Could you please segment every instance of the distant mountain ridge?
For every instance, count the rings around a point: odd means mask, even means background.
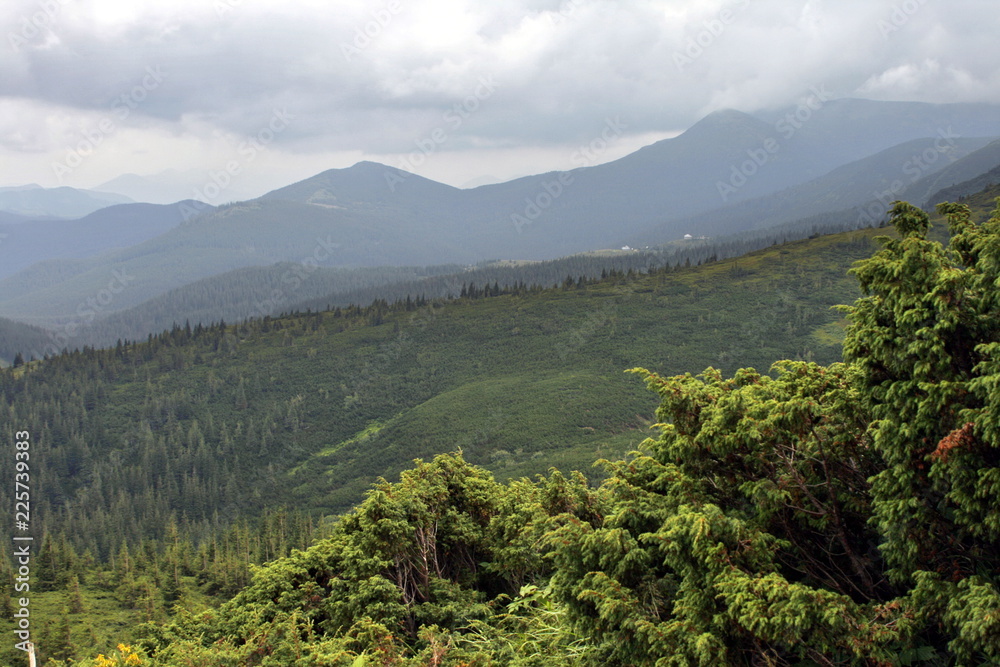
[[[857,208],[845,225],[864,226],[874,224],[883,217],[893,201],[900,199],[923,205],[930,191],[939,189],[942,183],[953,184],[970,173],[978,174],[990,164],[1000,164],[1000,142],[985,138],[959,138],[944,143],[935,138],[911,140],[884,150],[876,154],[833,170],[821,177],[774,193],[696,215],[679,222],[674,220],[653,227],[629,239],[630,245],[658,244],[675,237],[677,225],[713,236],[735,227],[767,228],[827,213]]]
[[[115,204],[133,203],[132,199],[118,194],[88,190],[82,190],[69,187],[45,188],[33,185],[0,188],[0,210],[20,216],[39,218],[78,218]]]
[[[551,172],[461,191],[382,165],[362,162],[348,169],[331,170],[263,196],[267,199],[289,199],[375,215],[380,211],[411,216],[411,222],[457,233],[472,227],[476,232],[462,244],[481,258],[495,256],[541,259],[604,247],[617,247],[635,231],[658,224],[670,228],[671,222],[794,187],[908,141],[944,135],[969,145],[970,137],[1000,137],[1000,108],[977,105],[888,104],[859,100],[816,100],[804,121],[795,108],[760,117],[733,110],[723,110],[708,115],[679,136],[654,143],[618,160],[563,172]],[[738,231],[742,222],[717,233]],[[673,239],[690,230],[673,229]]]
[[[63,259],[80,259],[92,257],[114,249],[123,249],[163,234],[184,221],[183,201],[180,205],[120,204],[102,208],[79,219],[69,220],[35,219],[18,221],[14,224],[6,223],[0,218],[0,279],[26,269],[39,262]]]
[[[933,176],[916,183],[905,190],[901,198],[926,207],[931,207],[943,201],[950,201],[979,192],[992,183],[1000,182],[1000,139],[990,143],[959,161],[949,165],[937,172]]]
[[[194,199],[199,200],[203,198],[207,184],[212,183],[210,170],[191,169],[182,171],[173,169],[169,169],[152,175],[142,176],[132,173],[121,175],[96,187],[95,189],[127,196],[138,202],[161,204],[170,204],[183,200]],[[235,178],[226,187],[224,191],[219,193],[221,201],[245,200],[257,196],[261,191]],[[205,203],[212,203],[211,199]]]
[[[596,164],[598,157],[579,154],[578,168],[462,190],[371,161],[329,170],[245,202],[218,207],[186,206],[183,222],[132,246],[80,259],[65,259],[31,267],[0,281],[0,315],[46,325],[69,319],[79,304],[103,290],[114,270],[134,278],[103,314],[129,309],[170,290],[228,271],[283,262],[330,267],[415,266],[441,264],[471,264],[490,259],[542,260],[633,243],[637,239],[654,246],[690,234],[724,235],[863,206],[895,179],[909,187],[906,162],[930,149],[943,158],[916,173],[925,178],[941,170],[965,180],[991,168],[989,150],[962,164],[968,155],[987,148],[988,137],[1000,137],[1000,107],[821,99],[819,92],[798,107],[753,115],[729,109],[712,113],[680,135],[653,144],[612,162]],[[927,193],[953,183],[943,176],[921,190]],[[603,129],[611,141],[621,129],[614,118]]]

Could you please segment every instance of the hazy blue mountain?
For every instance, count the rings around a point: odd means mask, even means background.
[[[118,194],[88,190],[82,190],[68,187],[44,188],[37,185],[0,188],[0,210],[24,216],[58,218],[77,218],[112,205],[133,202],[130,198]]]
[[[686,233],[722,235],[865,205],[882,187],[932,173],[986,145],[982,136],[1000,136],[1000,108],[981,105],[938,105],[847,100],[827,101],[815,96],[805,105],[756,116],[730,110],[712,113],[685,132],[603,165],[584,151],[572,157],[581,167],[462,190],[371,161],[325,172],[271,192],[254,200],[207,210],[184,223],[132,247],[81,260],[39,264],[0,282],[0,314],[47,325],[64,321],[119,275],[130,277],[101,315],[136,306],[169,290],[228,271],[283,262],[339,267],[408,266],[453,263],[470,264],[489,259],[545,259],[605,248],[617,248],[638,238],[675,239]],[[610,119],[591,146],[596,150],[623,130],[618,119]],[[939,159],[924,167],[906,164],[931,148]]]
[[[383,264],[425,264],[479,261],[481,244],[471,238],[483,231],[475,191],[462,190],[381,164],[365,161],[345,169],[333,169],[269,193],[254,201],[259,207],[249,216],[268,232],[268,219],[301,219],[323,225],[336,236],[335,264],[371,266]]]
[[[772,194],[711,211],[679,221],[669,220],[629,239],[630,246],[659,244],[678,238],[683,233],[718,235],[741,229],[767,228],[835,211],[858,208],[854,215],[858,226],[867,226],[881,219],[894,200],[905,199],[921,204],[929,191],[938,189],[935,184],[943,182],[953,183],[958,174],[975,173],[989,169],[988,148],[996,143],[987,138],[954,138],[947,142],[940,142],[936,139],[920,139],[908,141],[834,170],[816,179]]]
[[[780,129],[779,136],[792,135],[787,143],[801,142],[811,148],[819,172],[802,180],[809,180],[837,166],[871,155],[914,138],[947,136],[968,137],[1000,136],[1000,110],[996,105],[980,104],[937,104],[913,102],[890,102],[848,98],[825,101],[816,112],[806,105],[785,108],[769,112],[759,112],[754,115]]]
[[[953,201],[961,197],[980,192],[990,184],[1000,182],[1000,140],[996,140],[956,162],[949,164],[942,169],[908,187],[901,198],[926,207],[931,207],[942,201]]]
[[[5,211],[0,211],[0,225],[6,225],[19,224],[35,218],[16,214]]]
[[[38,262],[64,258],[85,258],[119,248],[126,248],[159,235],[180,224],[184,218],[184,211],[179,205],[122,204],[103,208],[77,220],[57,220],[35,219],[15,224],[6,224],[0,218],[0,279],[12,275]]]
[[[119,176],[97,187],[99,190],[125,195],[136,201],[160,204],[168,204],[184,200],[195,199],[206,200],[203,196],[206,187],[211,181],[210,170],[193,169],[184,171],[169,169],[152,175],[142,176],[132,173]],[[260,190],[251,188],[242,178],[236,178],[229,183],[216,202],[241,200],[251,198],[260,194]]]
[[[462,236],[465,255],[439,256],[439,261],[473,261],[487,257],[547,258],[604,247],[618,247],[640,230],[770,194],[812,180],[846,163],[855,162],[894,145],[923,137],[977,136],[987,131],[1000,136],[1000,117],[996,108],[972,105],[891,104],[851,99],[821,103],[804,118],[797,107],[773,113],[770,121],[733,110],[714,112],[676,138],[663,140],[613,162],[592,166],[585,151],[573,157],[582,166],[569,172],[553,172],[460,191],[381,165],[363,162],[350,169],[332,170],[264,196],[268,199],[287,199],[329,208],[333,217],[339,211],[372,216],[373,231],[425,229],[419,236],[439,246],[453,246],[454,235]],[[605,129],[610,140],[617,131],[613,118]],[[786,221],[815,212],[811,210],[783,216]],[[407,226],[400,228],[398,216],[407,216]],[[739,224],[724,231],[740,231]]]
[[[457,237],[450,248],[429,238],[426,231],[403,216],[392,218],[393,226],[380,225],[382,219],[361,213],[339,212],[332,217],[328,208],[284,200],[259,200],[212,209],[150,240],[125,249],[77,260],[50,260],[32,266],[0,281],[0,314],[41,325],[53,326],[72,319],[80,304],[111,288],[113,296],[97,315],[103,315],[131,307],[177,287],[235,269],[292,261],[305,266],[362,266],[401,265],[400,257],[414,257],[412,264],[433,264],[435,257],[466,255]]]
[[[937,192],[929,198],[928,202],[957,201],[985,190],[995,193],[995,196],[1000,196],[1000,164],[986,173],[972,179],[954,185]]]

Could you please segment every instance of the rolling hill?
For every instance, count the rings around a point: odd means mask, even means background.
[[[964,159],[943,169],[932,177],[916,184],[902,195],[905,199],[924,203],[925,209],[944,201],[952,201],[978,193],[988,186],[1000,182],[1000,141],[996,141],[971,154]]]

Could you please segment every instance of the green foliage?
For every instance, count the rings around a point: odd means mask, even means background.
[[[169,626],[148,625],[140,644],[155,660],[169,664],[194,650],[212,665],[227,655],[261,664],[302,665],[322,664],[333,655],[352,664],[395,664],[393,660],[413,659],[414,664],[445,664],[419,662],[431,655],[456,661],[481,652],[483,645],[506,641],[506,654],[551,655],[561,646],[580,645],[555,623],[563,615],[533,586],[516,588],[529,575],[544,577],[550,568],[542,559],[544,527],[554,514],[596,521],[598,500],[581,476],[566,478],[557,473],[533,483],[523,480],[502,485],[483,469],[468,464],[459,454],[439,456],[404,473],[398,483],[378,482],[359,506],[341,518],[330,537],[305,550],[254,570],[251,583],[217,611],[197,618],[181,613]],[[498,634],[498,628],[510,626],[525,635],[521,641]]]
[[[665,664],[740,664],[756,660],[876,655],[876,649],[864,628],[884,610],[857,602],[837,588],[858,594],[850,583],[851,549],[843,546],[836,511],[844,509],[846,492],[823,481],[821,446],[782,449],[773,443],[793,443],[777,432],[769,444],[767,433],[756,447],[757,434],[768,429],[751,418],[734,419],[730,411],[739,403],[748,411],[787,407],[780,399],[782,379],[770,382],[747,374],[731,383],[715,377],[693,392],[716,394],[704,404],[680,386],[700,381],[688,377],[665,381],[649,376],[664,398],[664,411],[675,408],[691,417],[687,424],[666,425],[661,439],[650,445],[650,453],[614,464],[608,486],[615,496],[614,510],[599,528],[569,523],[553,535],[556,547],[557,574],[553,578],[554,589],[570,610],[571,618],[615,664],[651,665],[670,655]],[[737,436],[728,442],[710,443],[713,434]],[[715,468],[710,476],[694,476],[707,468]]]
[[[998,497],[999,366],[1000,206],[987,223],[976,226],[965,206],[941,205],[953,236],[947,248],[927,238],[929,219],[921,210],[897,202],[891,216],[900,238],[882,238],[883,249],[854,269],[865,294],[849,311],[845,356],[849,364],[778,363],[776,378],[741,369],[729,380],[717,371],[667,378],[638,369],[661,398],[661,436],[630,460],[609,464],[614,508],[597,527],[569,521],[553,533],[554,592],[567,606],[572,621],[610,662],[629,665],[698,664],[904,664],[947,656],[960,665],[1000,659]]]
[[[182,665],[657,665],[981,665],[1000,661],[1000,285],[1000,206],[989,221],[976,225],[964,205],[941,205],[952,236],[947,246],[929,238],[930,217],[898,202],[891,213],[899,237],[884,237],[880,251],[853,269],[864,292],[848,312],[844,362],[780,361],[766,375],[749,368],[671,376],[633,368],[659,396],[658,434],[626,458],[602,462],[607,477],[597,489],[580,473],[503,481],[459,454],[439,455],[402,472],[397,483],[378,479],[361,502],[337,518],[328,535],[307,548],[291,550],[278,521],[265,523],[256,538],[239,522],[193,549],[185,547],[183,523],[169,519],[162,539],[125,542],[114,552],[113,579],[102,582],[145,623],[135,643],[144,665],[167,667]],[[404,383],[432,407],[424,414],[390,391],[391,416],[367,408],[372,395],[392,385],[387,379],[342,395],[358,418],[331,443],[303,456],[291,477],[387,453],[388,438],[430,428],[441,440],[452,430],[482,456],[485,443],[505,445],[493,463],[512,457],[502,423],[470,432],[446,421],[458,405],[489,406],[492,386],[482,377],[500,361],[485,359],[454,385]],[[40,584],[60,591],[65,613],[42,634],[51,655],[71,658],[79,642],[65,619],[88,612],[85,560],[65,537],[43,540],[39,557]],[[520,344],[536,385],[557,396],[541,403],[559,420],[579,409],[554,377],[583,384],[588,376],[577,368],[546,376],[540,350]],[[529,308],[509,295],[475,300],[491,318],[479,319],[472,308],[437,314],[426,327],[438,335],[454,332],[465,317],[483,327],[498,327],[496,306]],[[645,305],[640,286],[657,297],[700,288],[721,266],[631,285],[631,298]],[[248,373],[220,399],[235,414],[265,403],[262,384]],[[569,281],[545,303],[550,319],[573,313],[568,304],[607,287]],[[296,395],[278,402],[289,442],[315,422]],[[343,332],[362,345],[392,337],[390,308],[379,326],[346,323]],[[204,591],[237,594],[216,609],[184,604],[196,575]],[[175,433],[192,447],[209,440],[192,414]],[[600,325],[580,344],[623,359]],[[389,353],[399,378],[416,379],[422,367],[402,354]],[[517,390],[511,376],[493,380],[498,393]],[[281,558],[249,568],[256,556],[273,552]],[[741,259],[743,279],[754,279],[753,263]],[[633,320],[603,314],[618,329]]]
[[[861,389],[872,417],[872,446],[885,460],[885,469],[872,478],[873,521],[884,538],[881,548],[894,581],[914,587],[912,594],[929,628],[942,624],[951,650],[964,662],[983,655],[1000,660],[1000,633],[995,632],[1000,593],[997,586],[1000,569],[1000,396],[1000,319],[1000,206],[989,221],[976,226],[966,205],[942,204],[937,208],[947,219],[952,238],[947,247],[927,238],[928,218],[922,211],[898,202],[892,214],[901,238],[883,240],[883,249],[854,269],[865,295],[851,310],[844,355],[859,369]]]

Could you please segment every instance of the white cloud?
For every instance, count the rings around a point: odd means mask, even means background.
[[[889,100],[901,98],[929,102],[951,101],[957,98],[973,102],[1000,102],[997,85],[1000,80],[995,74],[990,82],[982,80],[972,73],[959,67],[945,66],[935,59],[927,59],[920,63],[909,63],[889,68],[872,76],[859,87],[858,91],[861,96],[877,99]]]

